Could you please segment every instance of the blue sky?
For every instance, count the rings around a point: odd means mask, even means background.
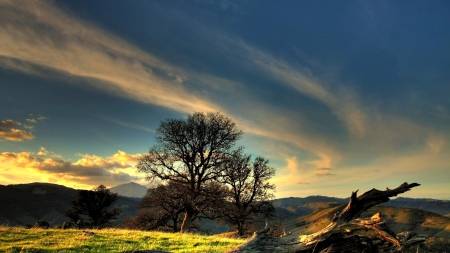
[[[0,0],[0,185],[42,181],[89,189],[100,184],[111,186],[134,181],[145,185],[145,180],[134,167],[139,156],[154,144],[154,132],[161,120],[168,118],[184,118],[192,112],[220,111],[233,119],[245,134],[239,144],[246,146],[246,152],[267,158],[277,171],[272,181],[277,185],[276,197],[319,195],[346,197],[354,190],[393,188],[406,181],[423,184],[404,196],[450,199],[450,28],[450,4],[446,1],[205,1],[29,1],[25,2]]]

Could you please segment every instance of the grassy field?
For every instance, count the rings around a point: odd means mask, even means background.
[[[44,229],[34,228],[28,229],[20,227],[16,227],[0,226],[0,252],[14,253],[17,252],[120,252],[138,250],[160,250],[172,252],[218,252],[224,252],[245,242],[245,240],[239,239],[222,238],[218,236],[203,236],[195,234],[180,234],[156,232],[137,231],[117,229],[86,230],[94,234],[85,233],[81,230],[71,229],[64,230],[58,229]]]

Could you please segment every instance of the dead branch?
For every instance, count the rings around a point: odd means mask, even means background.
[[[335,214],[334,218],[328,226],[317,232],[309,235],[290,235],[279,238],[272,237],[267,234],[267,228],[260,232],[254,234],[252,238],[246,243],[228,252],[231,253],[282,252],[292,252],[303,253],[318,252],[322,253],[329,252],[364,252],[368,253],[373,252],[400,252],[406,247],[424,241],[427,239],[408,232],[403,232],[396,235],[386,224],[383,220],[380,213],[366,219],[357,219],[361,213],[374,206],[388,201],[393,197],[410,190],[411,188],[421,185],[416,183],[409,184],[404,182],[398,188],[382,191],[375,189],[370,190],[357,198],[357,191],[351,193],[351,197],[346,207],[339,213]]]

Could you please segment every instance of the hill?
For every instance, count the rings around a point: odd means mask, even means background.
[[[23,226],[27,224],[33,225],[37,221],[45,220],[49,222],[51,226],[60,226],[63,222],[69,219],[63,215],[65,211],[71,207],[71,202],[77,195],[79,190],[77,190],[60,185],[45,183],[32,183],[30,184],[7,185],[9,186],[0,185],[0,201],[1,205],[0,212],[0,224],[7,224],[12,226],[19,225]],[[113,207],[122,207],[123,213],[119,216],[119,220],[124,217],[134,215],[137,213],[135,206],[141,199],[121,196],[118,201],[113,204]]]
[[[416,199],[414,198],[407,198],[399,197],[397,198],[392,200],[384,204],[384,206],[402,207],[411,208],[415,208],[436,213],[441,215],[445,215],[450,214],[450,201],[448,200],[425,199],[421,198]]]
[[[376,206],[359,215],[363,218],[369,217],[378,212],[380,212],[387,225],[396,233],[403,231],[413,231],[419,234],[425,234],[430,237],[439,237],[447,239],[450,239],[450,218],[435,213],[413,208],[402,208],[386,206]],[[339,204],[333,204],[331,202],[327,208],[319,209],[310,214],[301,217],[291,218],[284,221],[284,225],[287,231],[305,234],[310,234],[318,231],[328,225],[333,217],[334,213],[341,211],[346,206]]]
[[[111,187],[110,190],[112,192],[117,193],[122,196],[138,198],[141,198],[145,196],[148,188],[139,184],[132,182],[130,182],[130,183],[118,185],[118,186]]]
[[[276,215],[282,219],[296,217],[306,215],[311,213],[318,209],[328,208],[330,204],[343,204],[347,203],[348,199],[344,199],[331,197],[321,196],[310,196],[305,198],[291,197],[287,198],[275,199],[273,202],[276,209]]]
[[[11,226],[33,224],[37,221],[46,220],[53,226],[60,226],[63,222],[69,220],[62,214],[71,207],[70,202],[76,197],[78,190],[55,184],[41,183],[32,183],[30,184],[8,185],[9,186],[0,185],[0,224],[6,224]],[[424,199],[397,198],[386,203],[391,206],[383,206],[375,207],[369,210],[380,210],[391,227],[398,227],[399,231],[403,228],[411,228],[420,233],[449,238],[450,224],[450,217],[442,216],[437,214],[450,214],[449,201]],[[293,197],[273,200],[279,220],[285,223],[288,231],[298,231],[304,233],[309,233],[317,231],[328,224],[334,212],[347,203],[348,199],[337,198],[322,196],[312,196],[304,198]],[[141,199],[121,196],[114,206],[122,208],[123,212],[116,223],[120,222],[123,217],[137,215],[135,206]],[[231,230],[220,226],[212,222],[203,220],[202,227],[208,229],[213,233],[218,233]],[[125,185],[125,189],[135,187],[134,183]],[[410,206],[420,207],[425,210],[411,209]],[[136,189],[141,189],[146,187],[137,185]]]
[[[293,197],[287,198],[275,199],[274,204],[276,208],[278,216],[282,218],[301,216],[308,214],[318,209],[327,207],[331,204],[346,204],[350,198],[340,198],[321,196],[310,196],[303,198]],[[411,208],[416,208],[442,215],[449,216],[450,214],[450,201],[448,200],[422,199],[397,197],[381,205],[384,206]]]

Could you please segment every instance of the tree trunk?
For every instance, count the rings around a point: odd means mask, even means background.
[[[238,233],[239,236],[243,236],[245,231],[244,228],[244,222],[241,220],[239,220],[237,225]]]
[[[181,226],[180,233],[183,233],[188,232],[190,226],[192,222],[193,212],[190,212],[188,209],[184,214],[184,218]]]
[[[177,213],[173,219],[172,218],[173,224],[173,232],[177,232],[178,230],[178,215]]]
[[[383,252],[401,252],[406,247],[423,241],[427,238],[408,232],[403,232],[396,235],[389,228],[382,219],[380,212],[367,219],[356,219],[361,213],[373,206],[389,201],[389,198],[405,192],[420,184],[414,183],[410,184],[404,183],[395,189],[382,191],[372,189],[357,198],[357,191],[352,193],[351,198],[345,209],[341,212],[336,214],[328,226],[318,232],[308,235],[290,235],[279,238],[275,238],[268,235],[268,228],[264,231],[257,233],[246,243],[228,252],[231,253],[243,253],[270,252],[277,253],[286,252],[307,253],[316,252],[320,253],[333,252],[351,252],[358,253],[363,252],[368,253],[372,252],[376,253]]]

